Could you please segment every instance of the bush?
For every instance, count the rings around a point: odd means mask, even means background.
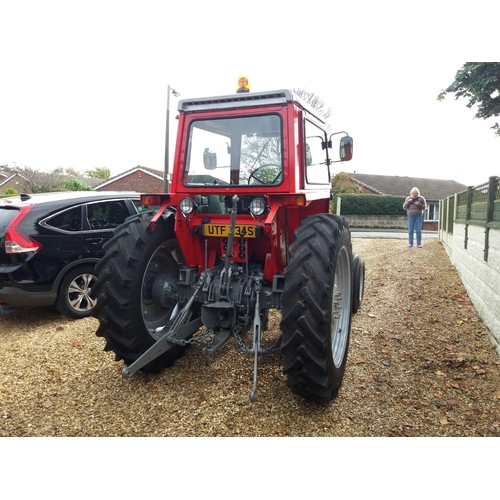
[[[5,190],[5,194],[6,196],[10,196],[19,194],[17,190],[13,188],[6,188]]]
[[[406,197],[402,196],[385,195],[351,194],[340,194],[341,200],[341,207],[340,211],[342,215],[353,215],[394,216],[407,215],[406,211],[402,207]]]
[[[71,180],[64,181],[60,183],[60,186],[64,189],[70,191],[92,191],[93,189],[92,187],[85,183],[79,180],[75,179],[71,179]]]

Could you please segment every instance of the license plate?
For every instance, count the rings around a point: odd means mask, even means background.
[[[228,237],[230,225],[228,224],[203,224],[203,236],[224,237]],[[234,235],[236,238],[240,238],[244,235],[245,238],[257,238],[257,226],[251,225],[245,225],[237,224],[235,227]]]

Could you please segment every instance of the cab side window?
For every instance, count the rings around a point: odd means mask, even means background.
[[[327,163],[327,150],[323,148],[326,139],[324,131],[312,123],[306,120],[305,127],[306,144],[305,149],[306,181],[309,184],[329,184],[330,180],[329,169]]]

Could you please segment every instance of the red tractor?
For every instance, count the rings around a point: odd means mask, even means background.
[[[203,353],[212,354],[233,336],[241,348],[254,357],[254,375],[250,401],[256,400],[258,357],[278,347],[282,354],[287,383],[293,392],[310,400],[325,401],[336,398],[345,372],[352,314],[360,307],[364,286],[364,262],[360,255],[353,256],[349,226],[344,218],[330,213],[331,163],[352,159],[353,141],[345,132],[328,134],[324,120],[289,90],[245,92],[216,97],[179,100],[178,132],[170,193],[140,195],[143,204],[162,207],[155,213],[143,213],[132,217],[116,230],[96,268],[99,279],[93,290],[97,299],[94,315],[100,323],[96,334],[106,340],[105,350],[112,350],[126,365],[122,375],[127,378],[140,369],[155,371],[170,366],[191,344],[204,343]],[[270,348],[262,349],[261,342],[271,309],[281,310],[280,337]],[[341,136],[336,147],[331,146],[333,136]]]

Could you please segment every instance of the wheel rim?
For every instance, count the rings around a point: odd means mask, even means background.
[[[340,251],[336,267],[334,281],[334,286],[332,300],[332,307],[331,328],[332,334],[331,338],[332,354],[334,364],[336,368],[340,367],[344,359],[349,333],[349,328],[351,317],[351,268],[349,254],[347,249],[344,245]]]
[[[85,273],[78,276],[69,284],[67,295],[69,304],[75,311],[82,312],[87,312],[93,309],[96,303],[96,299],[91,295],[93,286],[97,280],[96,276],[89,273]]]
[[[163,328],[169,320],[173,319],[173,315],[178,309],[176,300],[170,300],[166,303],[160,299],[158,291],[158,281],[165,282],[171,281],[173,283],[178,277],[176,273],[178,268],[172,269],[172,249],[162,244],[153,254],[147,265],[142,284],[141,297],[141,311],[144,324],[149,333],[155,340],[159,340],[162,336],[162,332]]]

